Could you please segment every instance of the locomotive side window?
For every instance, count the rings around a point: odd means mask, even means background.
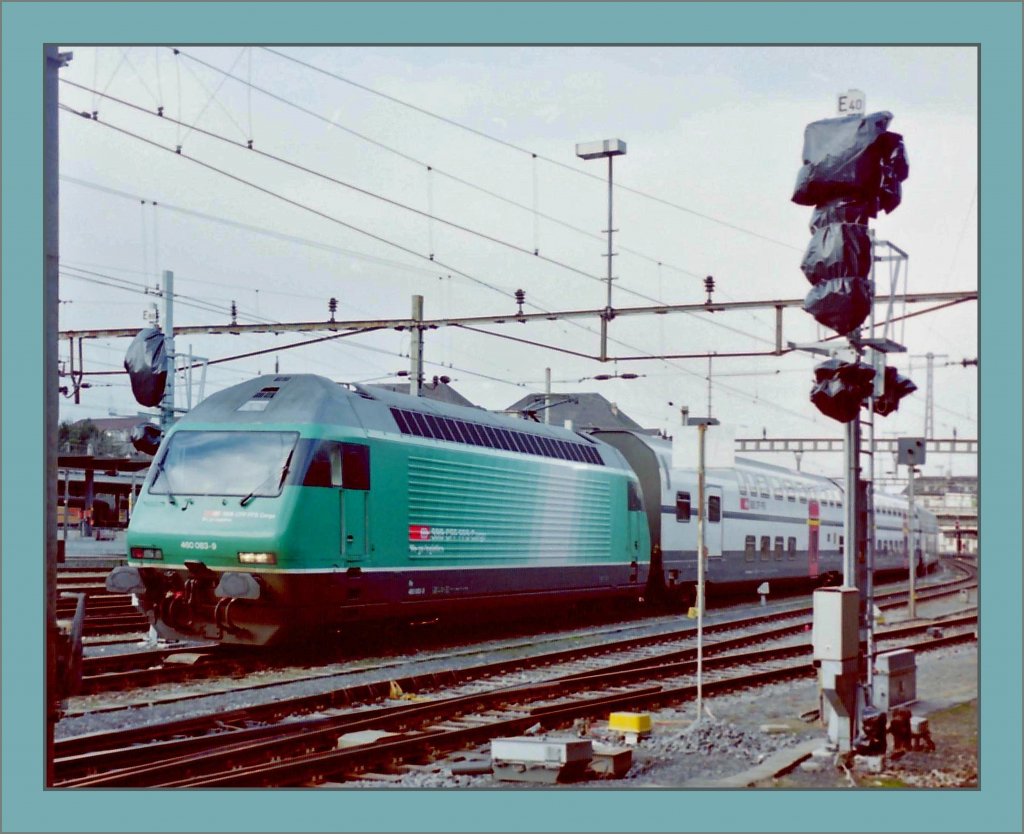
[[[719,522],[721,519],[721,500],[720,496],[709,496],[708,503],[708,518],[709,522]]]
[[[756,542],[756,537],[752,535],[747,535],[745,538],[745,561],[750,562],[754,561]]]
[[[303,440],[300,445],[309,447],[297,455],[297,470],[295,479],[288,477],[288,482],[317,487],[341,487],[354,490],[368,490],[370,486],[369,447],[364,445],[325,440]]]
[[[690,519],[691,505],[689,492],[676,492],[676,520],[679,522],[689,523]]]
[[[342,443],[342,486],[347,489],[358,490],[370,490],[370,470],[369,447],[361,444]]]
[[[788,560],[795,560],[796,556],[796,537],[789,537],[787,542],[788,546]]]
[[[761,560],[766,561],[770,559],[771,543],[771,538],[768,536],[761,536]]]
[[[341,485],[342,471],[341,454],[339,444],[326,441],[302,441],[303,444],[309,444],[311,448],[308,453],[309,457],[301,483],[304,486],[328,487]]]

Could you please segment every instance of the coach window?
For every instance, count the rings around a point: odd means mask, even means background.
[[[772,478],[773,497],[777,500],[781,500],[784,498],[783,493],[783,489],[780,480],[776,478]]]
[[[745,561],[750,562],[754,561],[755,555],[756,537],[752,535],[747,535],[745,538]]]
[[[784,541],[783,537],[779,536],[775,538],[775,560],[782,560],[783,556],[783,545]]]
[[[760,497],[766,498],[770,497],[768,482],[764,476],[758,476],[757,479]]]
[[[746,477],[741,473],[737,473],[738,489],[740,496],[746,496],[747,494]]]
[[[766,561],[770,559],[771,545],[771,538],[768,536],[761,536],[761,560]]]
[[[790,481],[786,481],[785,486],[786,493],[786,497],[788,502],[795,502],[796,498],[795,495],[794,484]]]
[[[795,560],[796,556],[796,537],[789,537],[787,542],[788,546],[788,560]]]
[[[689,523],[690,519],[690,492],[676,492],[676,520],[679,522]]]
[[[798,498],[800,503],[806,504],[808,499],[807,496],[807,491],[806,487],[798,487]]]
[[[839,534],[838,539],[838,550],[843,552],[844,548],[844,536]]]
[[[709,496],[708,501],[708,521],[716,523],[721,520],[721,500],[720,496]]]

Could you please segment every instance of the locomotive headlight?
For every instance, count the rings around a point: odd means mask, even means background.
[[[154,548],[132,547],[130,551],[131,553],[131,558],[141,560],[145,559],[156,560],[162,560],[162,550],[158,548]]]
[[[276,554],[271,552],[238,552],[238,560],[243,564],[270,565],[276,564]]]

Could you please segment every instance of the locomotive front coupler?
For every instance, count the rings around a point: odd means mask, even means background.
[[[191,576],[198,580],[212,580],[216,578],[216,573],[202,562],[197,560],[190,560],[186,559],[183,563]]]

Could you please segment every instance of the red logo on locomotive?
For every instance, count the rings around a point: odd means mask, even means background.
[[[431,527],[423,525],[409,525],[409,541],[429,541],[431,538]]]

